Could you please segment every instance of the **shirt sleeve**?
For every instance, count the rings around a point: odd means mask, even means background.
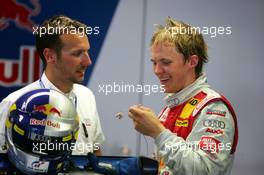
[[[97,110],[96,111],[96,115],[98,116],[97,119],[96,126],[97,130],[96,128],[94,139],[95,137],[94,141],[95,143],[99,143],[100,145],[105,141],[105,137],[102,130],[100,121],[99,116]]]
[[[93,102],[94,110],[93,109],[94,113],[95,127],[96,128],[94,132],[94,143],[98,144],[97,143],[100,145],[96,145],[100,147],[105,140],[105,137],[102,130],[100,119],[97,109],[95,97],[92,93]]]
[[[231,170],[233,159],[233,155],[230,154],[233,142],[234,134],[234,121],[232,116],[225,104],[221,101],[217,101],[209,104],[198,114],[191,131],[186,140],[167,130],[163,132],[155,139],[155,143],[159,151],[160,156],[162,157],[165,164],[165,168],[174,175],[182,174],[183,175],[187,174],[204,175],[204,174],[211,175],[218,175],[229,174]]]
[[[11,102],[7,101],[2,101],[0,104],[0,152],[4,152],[6,150],[2,149],[5,147],[5,122],[8,115],[9,108],[11,104]]]

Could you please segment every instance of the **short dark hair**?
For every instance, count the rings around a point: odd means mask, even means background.
[[[55,50],[55,51],[59,58],[61,49],[63,46],[63,44],[60,39],[60,35],[65,34],[65,30],[68,31],[68,29],[78,29],[80,28],[85,31],[86,25],[76,20],[74,20],[66,16],[62,15],[57,15],[55,16],[50,18],[44,21],[41,26],[38,27],[37,33],[35,38],[36,40],[36,48],[38,52],[43,63],[43,67],[44,71],[47,65],[46,60],[43,54],[44,49],[46,48],[50,48]],[[43,31],[44,29],[44,33],[42,33]],[[52,30],[52,31],[49,30],[53,29]]]

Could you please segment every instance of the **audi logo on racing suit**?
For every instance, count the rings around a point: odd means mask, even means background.
[[[224,129],[226,125],[224,121],[217,120],[213,119],[206,119],[205,121],[204,119],[203,126],[213,128],[217,128]]]

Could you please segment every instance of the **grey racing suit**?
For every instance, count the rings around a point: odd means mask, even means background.
[[[163,175],[167,175],[171,174],[176,175],[226,175],[230,174],[234,158],[234,153],[237,145],[238,133],[236,117],[230,103],[222,96],[210,88],[207,82],[205,74],[202,74],[196,81],[176,94],[170,94],[165,98],[167,105],[160,115],[160,120],[167,129],[154,139],[157,149],[160,162],[159,174]],[[184,111],[188,111],[190,115],[184,115]],[[195,98],[198,103],[193,103]]]

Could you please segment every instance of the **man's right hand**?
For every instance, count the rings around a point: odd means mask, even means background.
[[[160,122],[156,114],[149,108],[139,105],[134,105],[129,108],[129,112],[128,113],[129,117],[133,120],[135,129],[139,132],[143,134],[151,137],[155,139],[161,132],[165,130],[165,128]]]

